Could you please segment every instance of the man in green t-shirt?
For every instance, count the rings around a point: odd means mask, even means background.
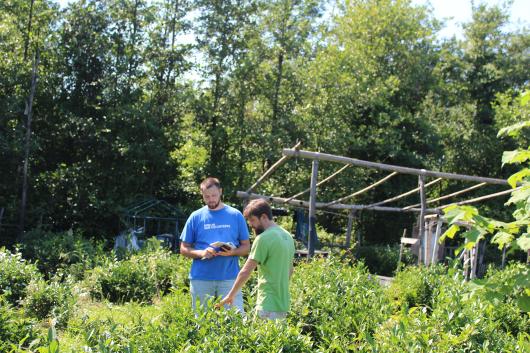
[[[232,288],[226,297],[222,299],[219,305],[232,304],[236,294],[244,285],[256,267],[258,267],[258,288],[256,306],[257,315],[261,318],[268,319],[285,319],[290,306],[289,282],[293,269],[293,260],[295,249],[293,237],[285,230],[272,220],[272,211],[270,206],[264,199],[255,199],[248,204],[243,213],[249,224],[258,236],[252,245],[249,257],[237,277]]]

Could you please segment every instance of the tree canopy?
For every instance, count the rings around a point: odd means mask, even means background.
[[[281,154],[281,149],[301,141],[303,148],[380,162],[495,177],[507,177],[512,170],[501,168],[502,151],[514,149],[516,141],[496,139],[499,128],[515,123],[512,99],[528,88],[530,34],[527,29],[506,31],[508,8],[475,4],[471,22],[464,25],[464,39],[440,39],[436,36],[442,25],[427,7],[414,5],[410,0],[347,0],[335,2],[312,0],[75,0],[62,10],[51,0],[7,0],[0,3],[0,206],[4,211],[2,224],[19,224],[26,141],[29,148],[25,229],[41,226],[59,230],[78,228],[90,236],[107,237],[120,229],[117,215],[122,207],[141,197],[159,197],[190,211],[200,204],[197,183],[209,174],[221,178],[227,202],[238,203],[235,192],[251,185]],[[288,197],[309,187],[310,165],[294,159],[261,186],[263,192]],[[319,191],[319,198],[327,202],[352,192],[383,177],[374,171],[350,168]],[[400,237],[404,216],[367,214],[359,226],[370,242],[386,241]],[[411,189],[418,181],[399,177],[354,202],[373,202]],[[32,71],[39,51],[30,140],[26,138]],[[430,191],[433,197],[462,186],[455,183],[445,183]],[[320,223],[331,229],[345,221],[322,218]],[[333,173],[338,166],[321,164],[321,176]],[[517,138],[527,144],[527,135]],[[9,238],[15,233],[1,232]]]

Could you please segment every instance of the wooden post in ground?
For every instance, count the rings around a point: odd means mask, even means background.
[[[314,256],[315,249],[316,233],[316,219],[315,215],[316,207],[316,198],[317,188],[316,188],[318,173],[318,160],[313,160],[312,165],[312,171],[310,191],[309,208],[309,222],[308,245],[308,260]]]
[[[400,238],[400,249],[398,263],[398,267],[402,260],[402,257],[404,248],[404,244],[402,240]],[[406,234],[406,227],[403,232],[402,239],[405,238]]]
[[[423,260],[424,264],[426,264],[426,255],[424,247],[425,247],[425,214],[426,208],[425,183],[425,179],[424,175],[419,175],[418,179],[420,198],[420,212],[418,221],[419,223],[419,229],[420,249],[419,253],[420,257],[419,261]]]
[[[438,244],[441,233],[441,231],[443,223],[442,217],[439,215],[437,215],[436,220],[437,223],[434,238],[434,244],[433,248],[432,261],[431,263],[436,264],[438,261]]]
[[[426,260],[425,265],[430,265],[432,262],[432,252],[434,245],[432,241],[434,237],[433,230],[434,225],[432,219],[428,219],[425,223],[426,224],[425,243],[425,258]]]
[[[470,251],[466,249],[464,249],[463,258],[463,268],[465,281],[468,281],[469,279],[469,273],[470,255],[469,257]]]
[[[478,255],[480,240],[475,243],[475,244],[471,251],[472,251],[471,264],[471,270],[470,279],[474,279],[477,278],[478,270]]]
[[[350,248],[351,240],[351,235],[353,226],[354,212],[356,211],[352,210],[348,213],[348,222],[346,236],[345,248],[348,249]]]

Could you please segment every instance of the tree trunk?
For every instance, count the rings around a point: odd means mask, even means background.
[[[275,86],[275,88],[273,106],[273,112],[272,121],[275,125],[276,121],[277,123],[279,104],[279,94],[281,86],[281,82],[283,74],[283,62],[284,58],[283,53],[281,50],[278,56],[277,72],[277,76]]]
[[[29,158],[31,135],[32,108],[37,82],[38,75],[37,74],[37,69],[39,64],[40,56],[39,48],[37,46],[32,72],[30,93],[26,105],[25,113],[27,117],[26,123],[25,146],[23,169],[22,195],[21,200],[20,216],[18,241],[21,241],[24,233],[27,198],[27,191],[28,187],[27,178],[29,166]]]
[[[24,53],[23,60],[26,61],[27,59],[28,50],[29,46],[31,29],[32,29],[32,21],[33,13],[34,1],[36,0],[30,0],[30,10],[28,19],[27,30],[25,36],[24,49]]]

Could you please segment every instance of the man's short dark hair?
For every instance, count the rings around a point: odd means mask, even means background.
[[[219,180],[217,178],[213,177],[208,177],[201,182],[200,187],[201,191],[203,191],[210,188],[214,186],[218,188],[219,189],[221,189],[221,185]]]
[[[252,215],[258,218],[263,214],[267,216],[269,220],[272,220],[272,210],[269,204],[266,200],[262,199],[256,199],[249,202],[249,203],[245,208],[243,213],[245,218],[249,219]]]

